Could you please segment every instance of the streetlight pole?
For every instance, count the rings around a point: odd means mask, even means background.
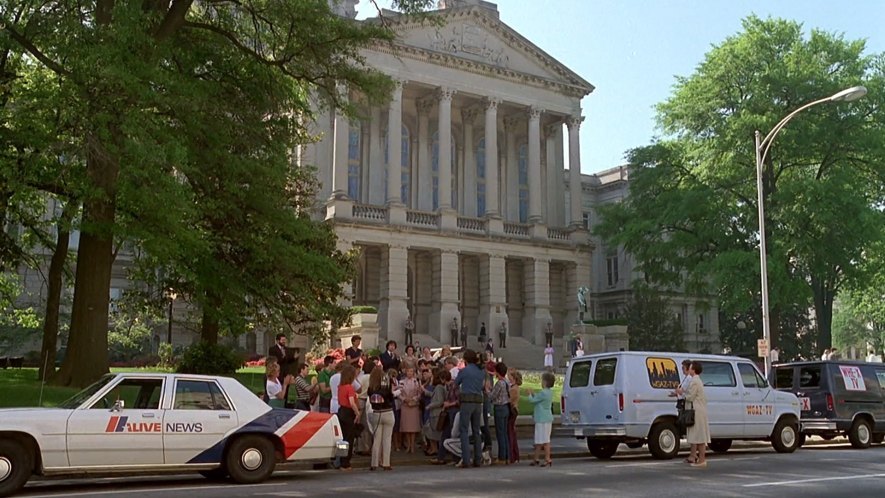
[[[755,131],[755,153],[757,184],[759,239],[762,304],[762,315],[763,337],[770,351],[771,336],[769,314],[769,302],[767,272],[767,256],[764,218],[763,173],[764,161],[768,151],[775,137],[792,118],[802,111],[819,104],[831,102],[849,102],[863,97],[868,92],[864,86],[856,86],[841,91],[829,97],[817,100],[803,105],[786,116],[763,138],[758,130]],[[771,356],[769,351],[764,358],[765,369],[764,374],[768,379],[771,368]]]
[[[172,337],[173,315],[173,308],[174,302],[177,297],[177,293],[175,293],[172,289],[168,289],[165,293],[165,295],[169,302],[168,307],[168,320],[167,337],[167,341],[171,346],[172,342]]]

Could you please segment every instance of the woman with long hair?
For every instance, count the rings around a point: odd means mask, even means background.
[[[280,365],[276,362],[268,362],[266,365],[266,391],[267,401],[270,406],[278,408],[285,408],[285,401],[286,387],[293,383],[292,375],[287,375],[281,383],[279,379]]]
[[[338,389],[338,404],[339,402],[338,416],[344,434],[344,438],[349,444],[347,456],[341,459],[341,470],[347,471],[352,470],[351,463],[354,442],[357,435],[357,423],[360,418],[360,414],[358,396],[352,384],[356,378],[356,370],[352,365],[348,364],[341,371],[341,379]]]
[[[522,374],[515,369],[509,369],[507,374],[509,382],[510,406],[511,415],[508,421],[508,440],[510,444],[510,452],[509,450],[510,463],[520,463],[519,445],[516,430],[516,423],[519,410],[520,388],[522,384]]]
[[[390,464],[391,452],[391,442],[395,421],[393,412],[395,404],[394,396],[389,378],[381,368],[376,368],[369,374],[368,401],[372,408],[372,412],[368,419],[369,423],[374,434],[371,456],[371,463],[370,470],[375,471],[380,464],[385,470],[393,470]]]
[[[433,393],[430,401],[426,408],[430,415],[425,428],[425,435],[430,443],[429,454],[434,456],[430,463],[438,464],[441,461],[436,457],[439,450],[439,445],[441,441],[442,431],[439,427],[440,416],[443,414],[443,407],[446,397],[446,384],[451,377],[448,371],[441,369],[433,374]]]

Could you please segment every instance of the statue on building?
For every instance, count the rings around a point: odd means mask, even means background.
[[[587,302],[586,295],[590,290],[586,287],[582,286],[578,288],[577,294],[579,317],[579,322],[583,324],[584,315],[587,311]]]

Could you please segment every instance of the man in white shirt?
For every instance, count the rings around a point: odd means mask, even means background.
[[[456,379],[459,371],[458,367],[459,359],[453,356],[451,356],[446,358],[444,366],[451,376],[453,381]]]

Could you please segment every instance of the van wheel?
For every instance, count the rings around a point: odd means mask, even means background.
[[[872,441],[872,433],[869,422],[865,419],[859,418],[856,419],[848,433],[848,437],[851,444],[854,448],[862,449],[869,448]]]
[[[729,450],[732,445],[732,439],[712,439],[710,445],[709,445],[711,450],[717,453],[725,453]]]
[[[6,439],[8,440],[0,440],[0,496],[7,496],[15,493],[23,487],[30,477],[34,466],[34,454],[18,441]]]
[[[797,423],[784,419],[780,419],[777,423],[771,436],[772,447],[779,453],[792,453],[798,448],[799,436]]]
[[[680,448],[680,434],[674,423],[666,421],[656,423],[651,430],[648,439],[648,444],[649,450],[653,457],[657,459],[671,459],[676,457]]]
[[[253,484],[267,480],[273,472],[275,467],[275,452],[273,444],[270,440],[264,437],[252,435],[249,435],[235,439],[228,448],[225,459],[225,466],[234,482],[241,484]]]
[[[619,445],[619,441],[615,441],[591,439],[587,438],[587,445],[590,452],[594,457],[601,459],[609,459],[616,454]]]

